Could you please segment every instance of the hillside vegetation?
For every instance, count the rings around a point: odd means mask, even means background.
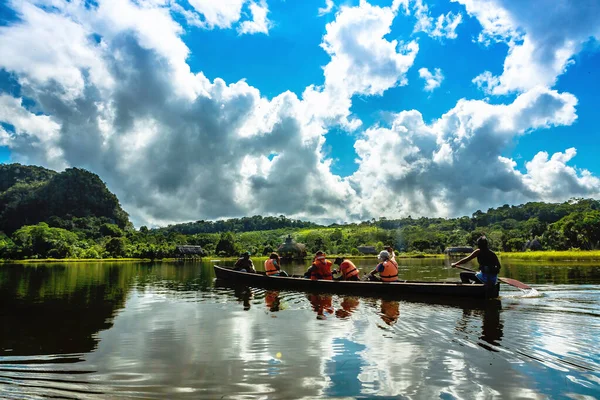
[[[152,229],[143,226],[138,230],[134,230],[126,212],[122,209],[116,196],[110,192],[98,176],[82,169],[72,168],[59,173],[40,167],[12,164],[0,166],[0,257],[6,259],[72,258],[105,258],[109,257],[154,258],[174,257],[176,245],[201,245],[206,255],[233,256],[242,251],[263,255],[275,250],[289,234],[298,242],[305,244],[309,254],[321,249],[330,254],[357,255],[359,246],[373,246],[378,251],[388,244],[403,253],[441,253],[448,246],[472,246],[480,235],[485,233],[490,241],[492,249],[508,252],[531,250],[587,250],[600,249],[600,202],[592,199],[576,199],[560,204],[533,202],[517,206],[506,205],[458,218],[429,218],[375,219],[358,223],[321,226],[311,222],[289,219],[284,216],[256,216],[215,221],[198,221]]]

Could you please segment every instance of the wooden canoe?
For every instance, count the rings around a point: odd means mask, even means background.
[[[398,298],[417,295],[422,296],[446,296],[478,299],[495,298],[499,296],[499,284],[489,288],[482,284],[463,284],[459,282],[435,282],[413,281],[402,281],[391,283],[364,281],[335,281],[319,280],[315,281],[296,276],[290,277],[280,277],[276,276],[268,277],[262,273],[248,273],[221,267],[215,265],[214,270],[218,280],[261,288],[290,290],[321,293],[328,293],[375,297]]]

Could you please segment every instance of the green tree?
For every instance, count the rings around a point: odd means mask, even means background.
[[[51,228],[45,223],[40,223],[36,225],[25,226],[16,231],[13,235],[13,240],[18,248],[18,251],[22,257],[46,258],[50,257],[57,258],[64,258],[70,256],[73,246],[78,240],[77,235],[64,229],[58,228]]]
[[[216,250],[217,254],[222,254],[226,256],[232,256],[237,254],[236,247],[235,238],[231,232],[223,232],[216,246]]]
[[[102,236],[117,237],[122,237],[124,233],[116,224],[111,224],[105,223],[100,226],[100,232]]]
[[[106,242],[105,246],[105,250],[110,257],[122,257],[126,255],[126,239],[122,237],[112,237]]]
[[[330,235],[329,237],[330,241],[336,244],[340,244],[342,242],[343,238],[343,233],[341,229],[335,229]]]

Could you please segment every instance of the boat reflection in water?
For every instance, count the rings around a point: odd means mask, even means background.
[[[250,287],[246,286],[236,285],[234,288],[234,295],[240,303],[242,302],[244,310],[246,311],[250,310],[251,304],[251,300],[253,297],[253,293]]]
[[[343,298],[340,304],[340,308],[335,311],[336,317],[343,319],[350,317],[353,312],[357,309],[360,303],[358,297],[352,296],[348,296]]]
[[[462,317],[457,323],[457,331],[467,333],[470,320],[482,318],[481,333],[479,337],[478,345],[490,351],[499,351],[495,348],[499,346],[503,335],[503,322],[501,318],[502,305],[501,301],[497,299],[493,299],[486,302],[482,307],[474,308],[463,307]]]
[[[399,317],[400,313],[399,308],[399,301],[382,300],[381,303],[380,315],[382,320],[388,325],[390,326],[394,325],[397,321]]]
[[[268,290],[265,294],[265,304],[267,309],[272,312],[276,312],[280,310],[280,305],[281,303],[279,295],[279,291]]]
[[[317,319],[326,319],[328,315],[334,314],[334,309],[332,305],[332,295],[324,294],[309,294],[307,296],[312,306],[314,311],[317,312]]]

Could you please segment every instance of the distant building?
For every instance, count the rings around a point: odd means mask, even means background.
[[[540,242],[537,237],[527,242],[524,247],[524,250],[528,250],[537,251],[543,250],[543,248]]]
[[[378,253],[374,246],[360,246],[357,248],[360,253],[365,254],[378,254]]]
[[[205,253],[201,246],[193,245],[183,245],[179,246],[176,246],[175,254],[177,258],[181,259],[194,258],[201,258]]]
[[[444,253],[449,254],[469,254],[473,252],[475,250],[471,247],[465,246],[460,246],[456,247],[449,247],[444,250]]]
[[[287,235],[289,236],[285,240],[285,242],[278,247],[277,252],[281,258],[291,259],[305,258],[307,253],[305,244],[297,243],[292,239],[291,235]]]

